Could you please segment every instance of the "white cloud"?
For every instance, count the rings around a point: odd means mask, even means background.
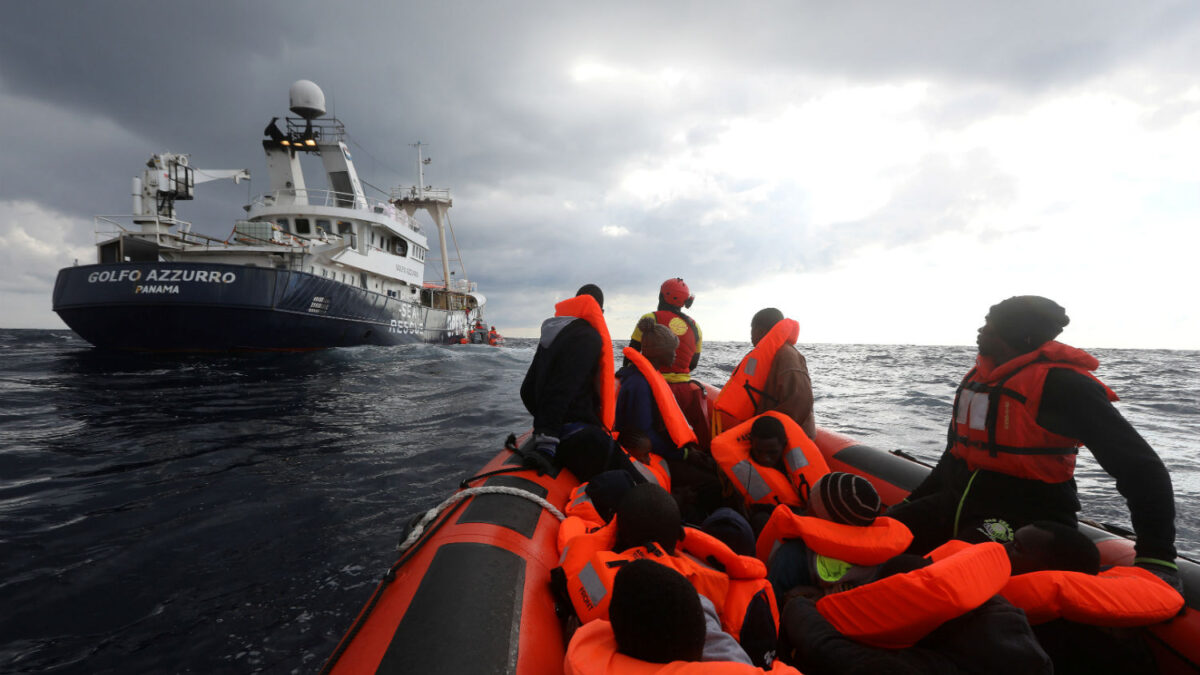
[[[51,297],[57,270],[77,262],[87,264],[95,261],[90,231],[72,218],[27,201],[0,201],[0,295],[3,299],[3,326],[11,328],[62,328],[63,324],[51,310]]]

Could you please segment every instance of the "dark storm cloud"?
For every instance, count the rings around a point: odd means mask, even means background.
[[[631,164],[674,151],[672,137],[682,131],[688,148],[703,148],[719,139],[724,117],[782,109],[814,96],[807,80],[837,78],[868,84],[907,79],[937,80],[956,92],[952,98],[925,104],[931,123],[956,127],[1052,89],[1096,77],[1120,63],[1170,51],[1170,69],[1195,70],[1198,54],[1184,33],[1194,31],[1200,7],[1192,2],[994,3],[682,3],[576,4],[432,2],[8,2],[0,29],[0,109],[6,125],[0,163],[0,200],[29,200],[90,224],[91,213],[128,211],[129,180],[154,151],[190,152],[196,167],[252,169],[256,192],[267,186],[258,139],[269,117],[286,115],[287,88],[295,79],[312,79],[324,89],[331,111],[346,123],[356,160],[367,181],[385,190],[415,180],[415,158],[407,145],[419,139],[431,145],[428,182],[455,189],[454,223],[466,268],[501,310],[516,317],[543,315],[547,307],[509,299],[574,291],[576,278],[609,279],[606,291],[652,293],[663,277],[679,275],[716,288],[775,271],[820,268],[874,240],[897,242],[959,227],[972,204],[969,190],[983,185],[1004,195],[1005,180],[983,165],[958,168],[984,171],[972,179],[925,159],[931,177],[914,179],[882,212],[819,234],[805,221],[802,191],[781,190],[749,221],[712,219],[721,201],[692,197],[645,210],[604,201]],[[579,58],[630,68],[692,67],[708,78],[698,84],[655,92],[620,81],[578,84],[568,74]],[[246,187],[211,183],[180,214],[211,235],[227,232],[246,196]],[[724,176],[728,195],[748,188]],[[605,226],[628,230],[627,236],[607,236]]]

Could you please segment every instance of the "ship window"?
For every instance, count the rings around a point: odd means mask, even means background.
[[[295,230],[296,234],[307,235],[311,233],[309,220],[305,218],[297,218],[295,221]]]
[[[406,256],[408,252],[408,243],[405,239],[401,238],[396,238],[395,244],[394,251],[396,255],[401,256]]]
[[[353,227],[351,223],[347,221],[337,221],[337,234],[348,234],[353,232]]]
[[[330,221],[326,219],[317,219],[315,222],[316,227],[322,232],[327,233],[331,233]]]
[[[289,223],[287,218],[277,218],[275,222],[281,229],[285,233],[289,232]]]

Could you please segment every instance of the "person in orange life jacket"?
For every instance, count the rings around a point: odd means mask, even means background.
[[[765,308],[755,314],[751,322],[751,343],[757,349],[766,337],[772,339],[762,346],[772,345],[774,352],[758,355],[752,350],[756,362],[769,359],[770,367],[760,387],[751,385],[755,373],[749,371],[748,356],[738,368],[718,397],[714,414],[714,431],[726,430],[747,419],[767,411],[777,411],[790,417],[798,423],[811,440],[816,434],[812,387],[805,357],[795,348],[795,336],[787,330],[799,330],[794,321],[785,319],[781,311],[775,308]]]
[[[977,366],[969,372],[958,389],[945,453],[930,474],[903,503],[893,506],[887,514],[907,524],[915,536],[910,552],[923,553],[952,537],[973,541],[1008,541],[1017,529],[1036,520],[1053,520],[1073,527],[1080,504],[1073,475],[1078,445],[1086,445],[1103,468],[1116,479],[1117,491],[1126,499],[1136,536],[1135,563],[1181,589],[1175,562],[1175,508],[1171,478],[1158,455],[1111,404],[1117,396],[1090,373],[1099,363],[1088,353],[1053,340],[1070,321],[1062,307],[1040,296],[1014,296],[992,306],[979,332]]]
[[[910,647],[895,649],[877,647],[859,642],[841,633],[818,610],[813,600],[802,596],[792,597],[781,613],[779,658],[810,675],[863,675],[879,673],[930,674],[940,675],[1032,673],[1047,675],[1055,672],[1049,657],[1039,644],[1023,612],[997,594],[976,608],[946,622]],[[871,582],[923,568],[931,563],[927,558],[903,553],[881,565]]]
[[[570,640],[563,666],[565,675],[624,675],[628,673],[707,673],[801,675],[798,671],[778,661],[773,662],[769,670],[753,666],[745,653],[729,635],[720,630],[719,620],[710,603],[694,591],[683,577],[675,571],[647,560],[636,560],[620,568],[614,579],[609,621],[593,621],[581,628]]]
[[[651,439],[653,452],[665,460],[671,476],[671,491],[678,499],[687,522],[698,524],[721,505],[721,485],[717,470],[709,455],[692,443],[677,447],[665,424],[662,410],[645,375],[632,363],[628,363],[616,374],[620,382],[614,428],[621,434],[633,429],[646,433]],[[669,328],[644,317],[639,323],[643,340],[640,344],[642,355],[657,369],[670,362],[679,339]],[[677,399],[666,404],[676,405]]]
[[[650,438],[653,452],[665,458],[685,458],[686,450],[676,447],[669,435],[648,381],[633,363],[628,363],[615,373],[621,387],[618,392],[614,430],[619,434],[634,430],[642,432]],[[651,320],[643,319],[639,324],[643,331],[643,340],[640,346],[642,355],[656,368],[669,364],[679,340],[666,326],[656,324]]]
[[[631,559],[647,558],[684,571],[697,586],[692,590],[701,594],[716,593],[719,597],[705,598],[704,602],[714,605],[713,613],[729,619],[728,613],[737,612],[740,625],[739,643],[756,665],[769,665],[777,636],[777,626],[770,605],[755,596],[743,606],[735,608],[729,605],[733,597],[731,580],[719,565],[712,567],[712,561],[700,561],[676,549],[686,538],[690,540],[693,534],[686,534],[678,506],[670,494],[657,485],[647,483],[631,487],[621,499],[615,515],[615,536],[611,550],[615,553],[629,552]],[[573,556],[572,547],[585,546],[583,536],[569,541],[563,555],[563,565],[551,571],[551,585],[561,607],[572,609],[577,616],[586,617],[591,613],[606,611],[603,602],[606,592],[593,587],[604,582],[587,576],[586,569],[578,568],[579,559]],[[580,582],[591,600],[574,596],[571,587]],[[630,562],[618,560],[607,565],[620,567]]]
[[[749,453],[752,460],[766,469],[776,471],[786,477],[788,472],[783,460],[784,451],[788,448],[788,440],[783,424],[776,417],[764,416],[755,420],[751,426],[749,435],[750,445]],[[762,530],[776,505],[745,503],[747,519],[756,535]],[[807,496],[807,488],[802,495]]]
[[[1090,538],[1076,528],[1052,521],[1038,521],[1018,529],[1006,547],[1012,570],[1012,579],[1001,593],[1027,612],[1039,642],[1054,662],[1055,673],[1140,672],[1156,672],[1155,660],[1142,632],[1130,629],[1092,625],[1082,618],[1071,620],[1060,618],[1046,621],[1046,609],[1028,604],[1040,596],[1044,602],[1055,603],[1053,598],[1030,591],[1030,586],[1021,587],[1023,582],[1034,582],[1035,572],[1064,571],[1093,577],[1101,573],[1100,552]],[[1163,589],[1151,586],[1132,593],[1140,599],[1138,610],[1145,611],[1146,603],[1163,603]],[[1100,612],[1107,616],[1120,616],[1122,600],[1115,596]],[[1082,589],[1091,603],[1104,602],[1103,585],[1097,585],[1090,590]],[[1064,575],[1053,583],[1064,585],[1077,581],[1075,577]],[[1163,615],[1171,612],[1171,608],[1164,608]]]
[[[788,538],[779,542],[767,559],[768,577],[776,592],[779,606],[784,606],[787,600],[797,595],[817,599],[828,593],[847,589],[868,582],[877,572],[879,565],[857,565],[815,553],[802,538]],[[803,514],[836,523],[867,528],[874,523],[881,509],[881,501],[873,485],[863,477],[843,472],[833,472],[824,475],[815,482],[809,494],[808,505]]]
[[[668,328],[679,340],[670,361],[657,368],[662,372],[684,415],[695,431],[701,448],[707,449],[711,440],[706,409],[709,404],[703,395],[702,386],[691,382],[690,374],[697,366],[702,348],[702,333],[697,323],[684,312],[684,308],[690,308],[695,298],[686,284],[680,277],[664,281],[660,288],[657,310],[646,314],[639,320],[631,336],[629,347],[639,351],[644,337],[646,321],[651,321]]]
[[[614,404],[612,373],[611,345],[603,317],[603,292],[596,286],[588,283],[579,289],[576,296],[556,305],[556,316],[544,321],[537,349],[520,389],[522,402],[533,417],[533,452],[525,453],[524,460],[539,471],[550,471],[552,462],[569,469],[583,482],[598,472],[611,468],[621,468],[637,473],[623,453],[614,451],[614,443],[606,430],[611,427]]]

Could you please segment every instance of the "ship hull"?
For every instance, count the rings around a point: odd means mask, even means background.
[[[363,345],[389,345],[420,342],[441,343],[453,341],[465,333],[475,314],[421,306],[418,292],[411,299],[389,296],[303,272],[229,264],[148,262],[87,265],[60,269],[53,294],[53,309],[73,331],[97,347],[116,350],[165,352],[300,351]]]

